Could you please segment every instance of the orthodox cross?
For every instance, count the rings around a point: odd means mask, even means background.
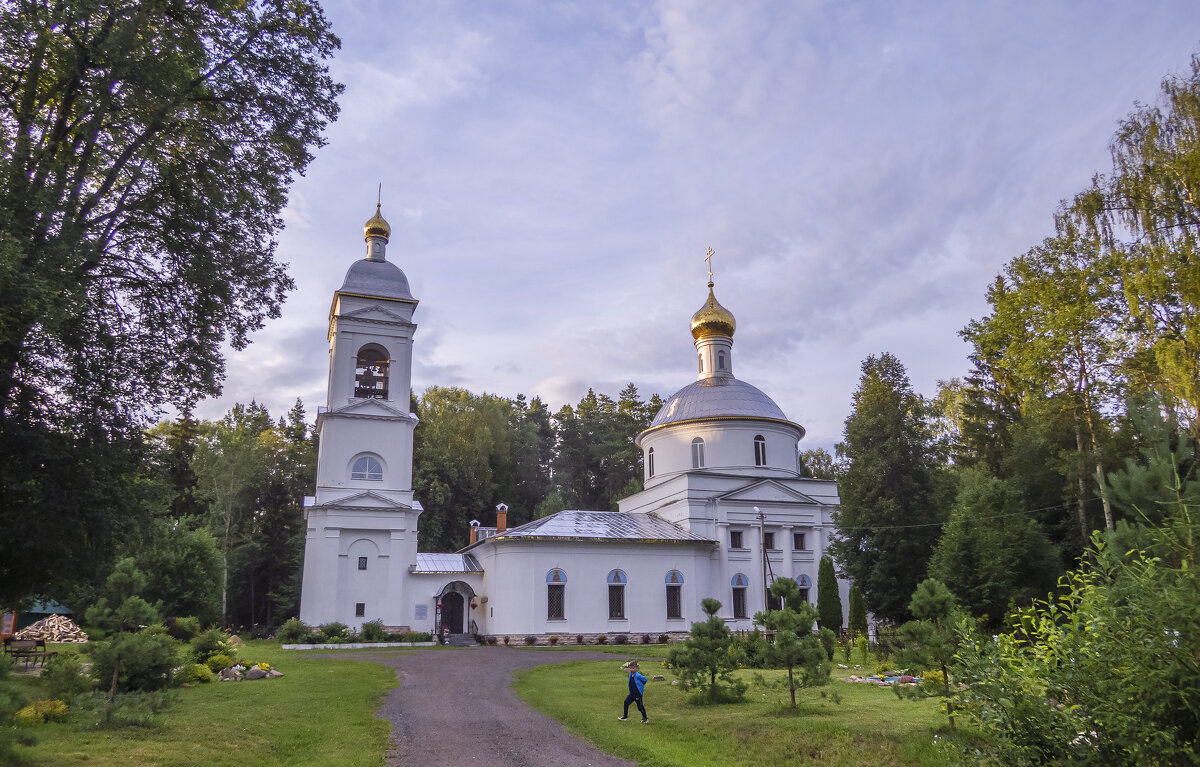
[[[711,268],[711,259],[715,252],[711,247],[708,247],[706,253],[704,260],[706,261],[709,280],[710,284],[712,282],[713,274]]]

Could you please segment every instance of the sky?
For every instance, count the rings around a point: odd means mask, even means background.
[[[405,271],[417,299],[413,389],[447,385],[506,396],[540,396],[554,408],[579,401],[589,387],[614,397],[626,383],[665,397],[695,380],[695,358],[688,322],[707,296],[705,250],[711,246],[717,299],[737,317],[733,373],[768,393],[808,433],[800,448],[833,448],[841,436],[865,357],[887,351],[904,362],[917,392],[932,397],[939,381],[967,374],[969,349],[957,332],[988,310],[984,291],[1006,262],[1053,233],[1053,210],[1110,167],[1109,141],[1135,102],[1154,103],[1164,76],[1185,71],[1200,42],[1200,9],[1193,0],[1131,2],[1028,0],[827,2],[730,0],[641,2],[477,0],[471,2],[326,0],[324,10],[343,45],[330,70],[346,87],[339,115],[305,175],[294,182],[277,251],[297,283],[280,316],[257,333],[248,349],[229,354],[223,396],[201,404],[197,416],[216,419],[236,402],[259,401],[280,417],[299,397],[312,415],[326,401],[328,307],[350,264],[366,254],[361,231],[382,184],[382,211],[394,230],[386,254]]]

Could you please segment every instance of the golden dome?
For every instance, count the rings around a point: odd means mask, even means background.
[[[709,294],[705,303],[693,316],[691,320],[691,333],[696,340],[709,337],[720,336],[732,338],[736,327],[735,319],[731,312],[718,303],[713,292],[713,282],[708,282]]]
[[[377,203],[377,208],[374,216],[365,223],[364,228],[364,239],[368,239],[373,236],[381,237],[386,241],[390,238],[391,228],[387,221],[381,216],[379,203]]]

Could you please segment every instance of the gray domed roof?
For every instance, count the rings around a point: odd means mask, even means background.
[[[650,429],[671,423],[708,418],[744,418],[789,421],[781,409],[764,393],[753,385],[729,376],[714,376],[695,381],[674,394],[667,400],[650,425]]]
[[[390,261],[362,259],[354,262],[348,270],[340,292],[345,292],[383,298],[412,301],[412,296],[407,278],[401,269]]]

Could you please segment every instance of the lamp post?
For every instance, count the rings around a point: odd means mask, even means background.
[[[764,594],[764,611],[770,610],[769,587],[767,580],[767,554],[765,546],[765,515],[759,507],[755,506],[753,510],[758,516],[760,527],[760,552],[762,567],[762,578]]]

